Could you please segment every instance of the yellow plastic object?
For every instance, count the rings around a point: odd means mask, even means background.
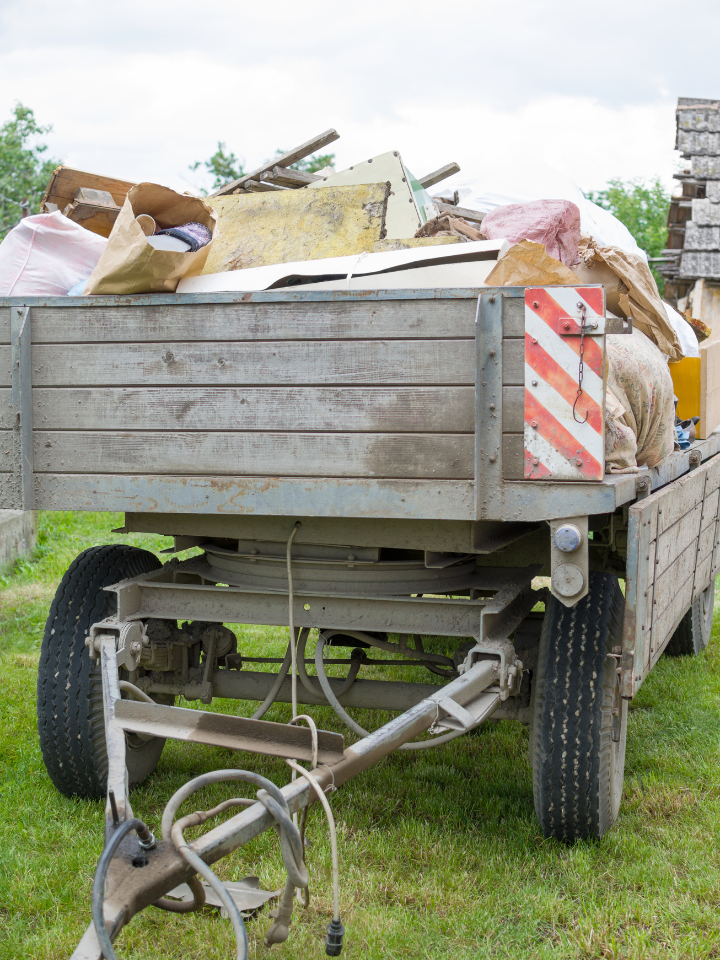
[[[678,398],[677,415],[684,420],[694,416],[701,416],[701,358],[687,357],[677,362],[668,364],[673,382],[675,394]]]

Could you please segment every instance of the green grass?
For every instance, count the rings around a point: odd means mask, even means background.
[[[614,958],[720,958],[720,654],[716,626],[709,649],[697,658],[661,661],[631,705],[624,800],[618,824],[602,842],[566,846],[543,838],[534,817],[527,730],[505,720],[427,754],[396,754],[331,796],[339,827],[342,914],[346,929],[346,958]],[[90,885],[102,842],[102,803],[64,799],[54,789],[45,772],[36,739],[35,684],[42,629],[55,586],[75,555],[90,544],[128,541],[157,552],[170,543],[161,537],[112,535],[122,518],[105,514],[45,514],[34,559],[21,562],[0,581],[0,665],[3,673],[0,706],[0,958],[68,958],[90,920]],[[120,958],[207,960],[234,957],[230,925],[213,914],[174,916],[150,908],[132,921],[115,943]],[[169,742],[154,776],[132,794],[133,809],[156,829],[166,799],[187,779],[215,767],[244,766],[286,783],[289,771],[283,762]],[[331,907],[329,843],[323,817],[315,810],[310,816],[308,861],[312,897],[310,909],[296,909],[288,942],[272,951],[274,957],[321,958]],[[224,880],[255,874],[268,889],[277,889],[284,879],[277,838],[269,832],[217,866]],[[240,650],[259,655],[284,651],[287,630],[239,628]],[[248,925],[252,958],[267,954],[261,943],[269,923],[266,909]],[[340,729],[329,711],[315,712],[325,729]],[[279,704],[268,717],[286,721],[289,709]],[[359,711],[358,721],[378,724],[379,720]],[[229,796],[230,786],[218,786],[213,795]]]

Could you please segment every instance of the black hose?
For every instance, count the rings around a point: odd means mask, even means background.
[[[144,822],[135,817],[122,823],[115,831],[102,853],[95,873],[92,890],[92,916],[97,938],[105,960],[118,960],[105,925],[103,912],[105,884],[110,863],[121,842],[131,831],[135,830],[139,833],[149,833],[148,828]]]

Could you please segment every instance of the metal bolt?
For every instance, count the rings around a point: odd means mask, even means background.
[[[537,344],[537,342],[538,342],[536,338],[532,338],[532,342],[533,344]]]
[[[537,387],[538,385],[538,381],[536,380],[532,380],[531,382],[533,387],[534,386]]]
[[[494,303],[496,298],[494,297],[496,296],[491,296],[489,299],[490,303]]]
[[[533,303],[533,307],[536,308],[540,307],[539,306],[539,302],[538,301],[534,301]]]
[[[567,320],[563,323],[563,327],[565,330],[569,330],[570,328],[570,324]]]
[[[489,461],[492,463],[496,462],[497,458],[497,454],[493,454],[489,456]]]
[[[490,411],[495,410],[496,406],[494,403],[490,403],[492,404],[489,404],[489,409],[492,410]]]
[[[578,458],[576,458],[575,462],[577,466],[582,466],[582,460]]]
[[[533,420],[531,423],[532,428],[536,429],[538,428],[538,424],[537,421]]]
[[[493,358],[496,354],[495,350],[490,350],[489,352],[489,356]]]
[[[534,458],[532,462],[534,466],[538,466],[539,464],[539,460]]]

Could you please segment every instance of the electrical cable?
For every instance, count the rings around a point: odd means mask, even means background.
[[[98,942],[105,960],[118,960],[105,924],[104,913],[105,884],[110,863],[120,844],[129,833],[136,831],[140,840],[145,843],[149,843],[142,834],[153,839],[152,834],[146,824],[141,819],[133,818],[119,824],[101,854],[95,873],[92,889],[92,916]]]
[[[299,633],[297,651],[297,664],[300,681],[305,689],[313,696],[321,699],[323,695],[322,689],[317,689],[312,686],[311,680],[307,673],[305,661],[305,649],[310,631],[309,628],[305,628]],[[355,681],[362,665],[362,660],[358,657],[351,659],[350,668],[340,688],[335,695],[340,698],[348,691]]]
[[[341,720],[351,729],[362,737],[366,737],[371,734],[352,719],[339,702],[330,685],[323,663],[323,653],[326,640],[325,636],[321,635],[315,648],[315,665],[320,683],[330,705]],[[431,748],[448,742],[465,733],[465,730],[458,730],[433,738],[432,740],[401,744],[398,750],[414,750]]]
[[[290,668],[291,664],[291,644],[289,643],[279,671],[265,699],[256,712],[249,718],[255,720],[262,718],[267,711],[274,702],[280,690]]]

